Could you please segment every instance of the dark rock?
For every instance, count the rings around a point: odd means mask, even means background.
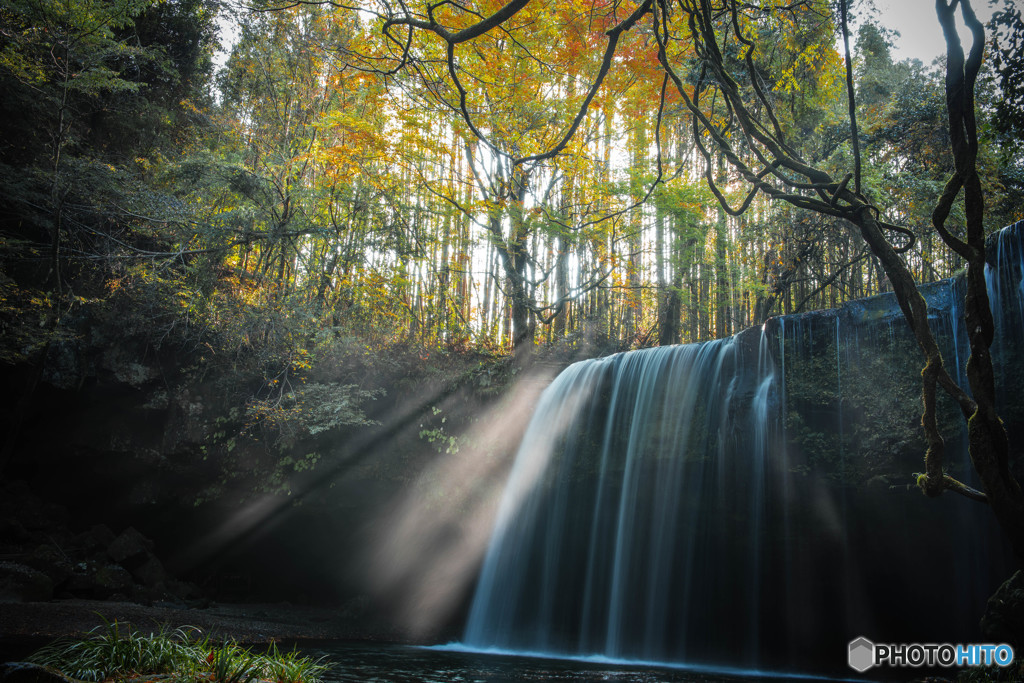
[[[74,574],[60,586],[61,592],[78,598],[101,599],[109,599],[115,595],[135,592],[136,585],[129,572],[121,566],[108,561],[99,563],[91,561],[77,563],[74,568]]]
[[[143,356],[137,349],[118,344],[113,344],[108,346],[103,354],[102,363],[103,369],[110,371],[118,382],[125,384],[134,388],[139,388],[161,377],[160,368],[139,363],[138,359]]]
[[[202,598],[202,591],[194,584],[189,582],[171,579],[165,583],[170,595],[179,600],[192,601]]]
[[[106,551],[113,544],[117,537],[109,527],[103,524],[97,524],[87,531],[80,534],[77,539],[81,546],[88,551]]]
[[[184,610],[189,608],[188,604],[185,600],[179,599],[173,596],[165,596],[164,599],[156,600],[153,603],[153,607],[160,609],[177,610]]]
[[[108,546],[107,551],[110,558],[119,563],[123,563],[128,560],[143,558],[149,555],[152,550],[152,542],[132,527],[129,527]]]
[[[11,662],[0,665],[0,683],[78,683],[76,679],[64,675],[50,668],[26,662]]]
[[[988,600],[985,613],[981,620],[981,630],[989,642],[1010,644],[1017,652],[1024,644],[1024,572],[1018,570],[1012,577],[1003,583],[992,597]]]
[[[131,575],[127,570],[120,566],[115,564],[105,564],[97,567],[94,575],[94,579],[97,586],[103,593],[110,595],[127,592],[131,589],[134,583]]]
[[[62,506],[45,502],[37,497],[26,483],[22,481],[13,481],[5,484],[0,491],[0,518],[17,521],[27,532],[49,532],[64,525],[67,519],[67,511]]]
[[[70,578],[74,571],[74,565],[64,552],[54,544],[44,544],[33,549],[23,560],[24,564],[47,575],[56,587]]]
[[[32,540],[32,535],[27,531],[22,523],[16,519],[4,517],[0,517],[0,544],[7,544],[16,546],[26,544]]]
[[[59,597],[63,599],[72,598],[99,598],[101,591],[95,580],[95,565],[91,562],[76,564],[74,573],[60,585]]]
[[[151,556],[141,565],[130,573],[138,582],[147,587],[155,588],[164,586],[170,577],[160,561],[155,556]]]
[[[81,385],[85,376],[85,369],[77,341],[69,339],[56,339],[47,346],[46,358],[43,367],[42,380],[58,388],[70,390],[77,390]]]
[[[0,565],[0,601],[7,602],[38,602],[50,600],[53,596],[53,582],[44,574],[26,565],[3,561]]]
[[[135,585],[128,597],[128,601],[134,603],[151,607],[164,596],[160,590]]]

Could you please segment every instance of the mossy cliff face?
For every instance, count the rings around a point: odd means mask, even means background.
[[[923,468],[924,439],[921,424],[921,355],[891,296],[883,296],[840,309],[786,318],[780,325],[779,354],[785,365],[785,429],[792,466],[802,472],[821,474],[831,481],[848,485],[910,483],[912,473]],[[940,288],[931,288],[933,320],[954,368],[958,363],[950,322],[956,311],[947,305],[951,297]],[[966,436],[963,421],[952,402],[941,399],[939,419],[952,450],[966,456],[965,448],[958,447]],[[958,458],[949,464],[958,477],[964,475],[965,458]]]
[[[891,294],[852,302],[839,309],[778,318],[776,354],[785,371],[785,430],[792,467],[847,485],[912,486],[912,473],[922,471],[925,445],[921,419],[921,372],[924,360]],[[1000,401],[999,411],[1012,437],[1024,431],[1024,398],[1016,390],[1024,381],[1024,299],[1021,295],[1021,242],[1024,226],[1017,224],[992,237],[989,243],[989,288],[998,327],[993,349]],[[969,353],[962,315],[963,282],[956,279],[922,286],[945,365],[954,379],[966,386],[966,365]],[[938,421],[949,450],[946,468],[953,477],[978,485],[967,452],[967,425],[955,403],[940,391],[938,401]],[[1021,471],[1021,452],[1011,453],[1013,469]]]

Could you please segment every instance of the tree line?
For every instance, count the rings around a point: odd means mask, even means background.
[[[620,348],[721,338],[775,315],[828,307],[892,288],[881,265],[841,218],[779,204],[762,195],[745,202],[735,159],[751,166],[760,151],[738,139],[731,150],[709,144],[684,102],[687,87],[699,97],[701,73],[689,73],[683,89],[667,89],[652,30],[625,32],[599,88],[603,43],[623,17],[617,6],[563,4],[533,11],[546,28],[483,34],[460,52],[452,80],[443,40],[418,39],[406,48],[397,26],[363,8],[316,4],[235,13],[237,34],[222,70],[213,71],[218,5],[201,2],[6,2],[3,17],[4,136],[2,154],[4,265],[15,300],[57,313],[74,295],[92,300],[120,292],[160,311],[156,324],[181,329],[203,314],[253,327],[238,333],[254,342],[287,319],[300,336],[328,328],[387,344],[400,340],[428,346],[495,348],[589,338]],[[943,78],[938,66],[893,60],[893,35],[864,13],[851,49],[860,126],[861,183],[889,222],[909,229],[907,261],[918,283],[949,277],[964,264],[927,226],[952,161],[945,152]],[[854,152],[845,123],[844,69],[837,8],[827,2],[801,2],[749,19],[753,44],[772,48],[757,77],[795,148],[830,165],[843,165]],[[996,74],[986,71],[978,84],[982,133],[989,138],[979,161],[985,188],[1001,200],[985,217],[987,231],[1019,219],[1020,158],[1017,140],[992,124],[1000,98]],[[476,15],[453,7],[437,8],[438,21],[455,29]],[[696,46],[679,40],[678,61],[697,63]],[[744,211],[726,211],[709,188],[709,182]],[[728,116],[728,103],[708,103],[708,120]]]
[[[1021,217],[1020,12],[1007,2],[985,33],[967,2],[935,3],[947,39],[947,58],[932,66],[892,58],[895,35],[879,25],[869,8],[847,0],[574,2],[380,3],[266,3],[234,10],[209,0],[1,0],[0,79],[4,90],[0,144],[0,317],[3,361],[39,367],[84,315],[108,321],[150,349],[172,348],[185,365],[246,372],[253,386],[250,416],[285,424],[311,368],[340,344],[375,350],[397,344],[428,349],[510,351],[545,343],[623,348],[721,338],[777,315],[833,306],[884,291],[895,291],[926,357],[924,416],[931,456],[921,486],[932,495],[944,489],[941,434],[932,420],[936,386],[950,393],[983,434],[992,491],[1008,478],[1004,438],[990,401],[991,368],[974,365],[970,397],[942,369],[916,287],[967,268],[973,356],[983,363],[992,334],[983,299],[984,236]],[[230,15],[236,30],[223,68],[214,68],[218,19]],[[965,53],[951,26],[958,10],[975,34]],[[353,387],[330,399],[349,406]],[[1019,488],[1002,497],[1019,508]],[[342,411],[351,424],[363,415]]]

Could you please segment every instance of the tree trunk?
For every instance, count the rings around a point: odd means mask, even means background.
[[[557,314],[552,322],[553,335],[556,340],[565,336],[567,329],[567,322],[572,304],[568,299],[569,293],[569,265],[567,240],[563,237],[559,236],[556,241],[557,249],[555,268],[556,299],[564,302],[562,309]]]
[[[675,249],[671,248],[672,258],[665,259],[665,213],[659,209],[656,218],[656,235],[658,306],[658,344],[663,346],[681,343],[681,310],[682,304],[680,292],[681,282],[678,260],[675,256]],[[676,239],[670,235],[669,242],[673,247]],[[671,278],[667,277],[667,271],[671,271]]]
[[[719,206],[718,219],[715,226],[715,252],[714,265],[715,287],[715,337],[720,339],[731,335],[730,319],[731,315],[729,293],[727,253],[727,219],[725,211]],[[725,182],[724,163],[723,158],[719,156],[719,182]]]
[[[968,421],[969,454],[983,484],[987,502],[1010,540],[1018,559],[1024,561],[1024,494],[1009,469],[1008,442],[1004,427],[995,410],[995,385],[990,350],[994,329],[984,276],[985,253],[983,226],[971,227],[973,204],[980,202],[981,188],[975,173],[972,182],[968,182],[968,233],[975,233],[968,262],[965,302],[965,319],[971,350],[967,365],[971,396],[962,390],[948,374],[928,321],[926,303],[907,264],[886,240],[869,207],[864,206],[859,214],[858,227],[884,270],[906,319],[925,357],[925,366],[922,372],[924,406],[922,420],[928,445],[925,457],[925,473],[919,477],[919,485],[928,496],[935,496],[952,487],[950,478],[944,473],[945,445],[936,420],[936,389],[940,386],[956,400]]]

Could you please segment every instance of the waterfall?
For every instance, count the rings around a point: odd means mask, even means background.
[[[974,637],[985,598],[1008,573],[1009,561],[990,513],[954,495],[928,501],[913,489],[910,473],[921,468],[919,354],[891,294],[849,303],[838,310],[787,316],[724,340],[630,352],[576,363],[559,375],[542,395],[517,455],[473,597],[462,646],[474,649],[737,667],[845,671],[845,643],[861,634],[883,642],[953,642]],[[989,281],[1000,330],[1014,324],[1024,331],[1020,237],[1024,224],[1000,234]],[[923,287],[940,344],[960,377],[967,354],[961,321],[961,284],[949,281]],[[952,470],[971,481],[965,444],[955,408],[946,402]],[[940,605],[919,597],[940,587],[948,598]]]
[[[764,599],[760,578],[764,548],[771,428],[777,417],[775,368],[767,335],[748,341],[739,337],[700,344],[650,349],[576,363],[560,375],[544,393],[522,443],[503,500],[465,632],[465,644],[473,647],[645,659],[685,659],[728,632],[744,643],[740,657],[754,663],[761,624],[754,607]],[[729,616],[728,622],[709,623],[706,615],[713,609]],[[754,346],[754,353],[737,354],[744,345]],[[750,355],[756,360],[749,368],[741,361]]]

